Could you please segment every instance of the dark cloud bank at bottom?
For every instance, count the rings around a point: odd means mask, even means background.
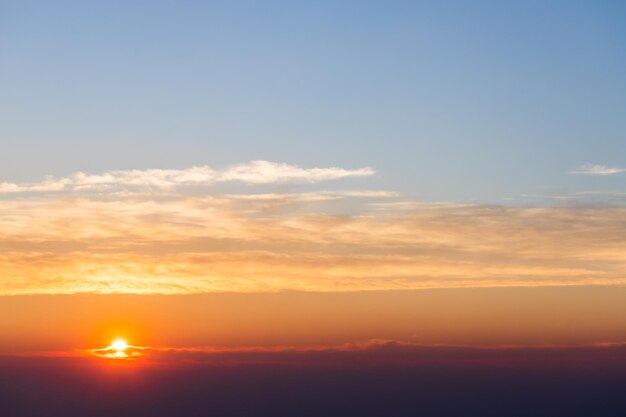
[[[92,416],[391,416],[626,416],[626,349],[622,347],[571,349],[519,349],[500,352],[465,349],[411,348],[384,346],[357,352],[285,352],[172,354],[174,361],[161,361],[148,365],[108,362],[98,358],[28,357],[0,357],[0,415],[5,416]]]

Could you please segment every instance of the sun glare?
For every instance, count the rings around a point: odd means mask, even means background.
[[[128,345],[125,340],[121,339],[116,339],[111,345],[110,347],[114,350],[118,352],[122,352],[128,348]]]
[[[141,351],[147,348],[131,345],[129,345],[123,338],[117,338],[109,345],[103,348],[93,349],[90,351],[98,357],[116,359],[136,359],[144,355]]]

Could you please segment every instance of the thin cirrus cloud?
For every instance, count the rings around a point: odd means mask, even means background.
[[[335,167],[319,168],[303,168],[295,165],[259,160],[255,160],[248,163],[231,166],[224,169],[215,169],[209,166],[196,166],[185,169],[115,170],[99,174],[91,174],[79,172],[60,178],[48,177],[43,182],[22,184],[7,182],[0,183],[0,193],[8,193],[82,191],[101,191],[133,188],[162,189],[166,190],[181,186],[205,186],[217,183],[233,182],[249,184],[293,183],[315,183],[353,177],[365,177],[373,175],[375,171],[369,167],[354,169],[348,169]]]
[[[243,199],[224,196],[192,196],[178,195],[159,198],[120,194],[103,200],[90,195],[37,197],[0,200],[0,294],[103,293],[146,293],[179,294],[222,292],[268,292],[292,290],[329,292],[395,289],[566,285],[625,285],[626,267],[623,244],[626,239],[626,209],[619,207],[506,208],[477,205],[418,205],[405,210],[380,210],[366,201],[347,214],[321,210],[319,206],[298,198],[273,201],[271,211],[264,199]],[[331,207],[344,203],[331,199],[320,203]],[[295,205],[298,210],[280,210],[281,205]]]
[[[583,164],[576,170],[569,172],[572,174],[590,175],[601,176],[606,176],[618,174],[626,172],[626,168],[610,167],[605,165],[595,164]]]
[[[297,193],[275,193],[253,194],[231,194],[223,196],[234,200],[253,201],[275,201],[279,202],[292,201],[307,202],[326,201],[350,198],[373,198],[371,199],[398,197],[401,194],[391,191],[365,190],[359,191],[340,191],[334,192],[328,191],[324,191]]]
[[[228,194],[161,192],[225,182],[260,184],[295,182],[314,183],[336,179],[373,175],[373,169],[309,168],[263,161],[255,161],[218,170],[205,166],[179,170],[144,170],[112,171],[96,175],[81,173],[33,184],[0,184],[7,194],[0,201],[0,294],[117,293],[146,293],[179,294],[225,292],[323,291],[328,292],[399,289],[565,285],[625,285],[626,259],[622,246],[626,238],[626,209],[620,206],[596,206],[529,208],[396,200],[397,193],[381,190],[316,191],[300,193]]]

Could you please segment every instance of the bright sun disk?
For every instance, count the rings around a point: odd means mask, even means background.
[[[111,344],[111,348],[117,351],[118,352],[122,352],[128,348],[128,345],[125,340],[121,339],[117,339]]]

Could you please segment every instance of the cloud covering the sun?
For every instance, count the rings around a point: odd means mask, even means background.
[[[110,171],[99,174],[92,174],[77,172],[65,177],[47,177],[43,182],[22,184],[10,182],[0,182],[0,193],[30,193],[76,191],[103,191],[125,189],[170,189],[181,186],[207,186],[218,183],[232,182],[250,184],[295,183],[315,183],[353,177],[366,177],[374,174],[374,170],[368,167],[349,169],[335,167],[319,168],[302,168],[295,165],[259,160],[255,160],[248,163],[231,166],[223,169],[215,169],[206,165],[193,167],[185,169],[164,169],[122,170]]]
[[[623,369],[626,364],[626,343],[597,343],[568,346],[554,345],[504,345],[482,346],[428,344],[382,339],[372,339],[363,341],[332,345],[283,346],[190,347],[129,347],[123,356],[111,349],[97,349],[49,352],[32,352],[18,356],[0,356],[0,360],[8,358],[31,359],[61,358],[79,360],[99,359],[108,362],[133,362],[139,365],[213,366],[211,367],[252,365],[275,366],[328,366],[343,368],[388,365],[410,366],[427,365],[532,366],[537,364],[591,366],[606,365],[607,358],[612,365]]]

